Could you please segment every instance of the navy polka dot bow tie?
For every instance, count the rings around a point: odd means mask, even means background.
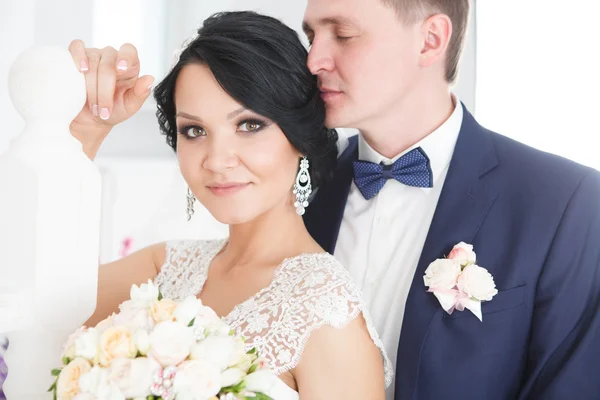
[[[354,161],[353,165],[354,169],[354,178],[356,185],[366,200],[373,198],[383,187],[388,179],[394,179],[404,184],[409,186],[431,188],[433,179],[429,159],[421,148],[419,147],[400,157],[397,161],[390,165],[385,165],[364,161]]]

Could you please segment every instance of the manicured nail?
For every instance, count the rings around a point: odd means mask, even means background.
[[[93,105],[92,108],[93,115],[96,117],[98,117],[98,105]]]
[[[109,112],[108,108],[102,108],[100,111],[100,118],[104,120],[108,120],[110,116],[110,112]]]
[[[81,60],[80,63],[80,70],[81,72],[85,72],[89,70],[89,68],[88,64],[86,60]]]
[[[117,64],[117,69],[123,71],[127,70],[127,62],[124,60],[120,60]]]

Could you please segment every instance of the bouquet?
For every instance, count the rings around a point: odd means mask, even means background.
[[[70,336],[65,346],[62,357],[62,366],[52,371],[55,381],[49,390],[56,400],[233,400],[239,399],[266,400],[271,399],[265,394],[275,378],[255,349],[247,351],[243,338],[236,336],[233,330],[221,320],[211,308],[205,306],[193,295],[179,303],[163,297],[150,279],[147,284],[133,285],[130,292],[130,299],[119,305],[119,313],[112,315],[92,328],[82,327]]]

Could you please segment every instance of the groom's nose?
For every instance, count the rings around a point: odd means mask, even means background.
[[[332,54],[330,47],[325,40],[322,40],[315,38],[309,51],[307,62],[307,66],[313,75],[317,75],[321,72],[325,71],[330,72],[334,70],[335,65],[333,61]]]

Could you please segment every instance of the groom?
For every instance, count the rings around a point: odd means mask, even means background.
[[[359,128],[360,134],[350,139],[340,156],[338,169],[332,184],[319,190],[305,216],[306,225],[319,243],[347,266],[363,290],[387,350],[396,363],[396,377],[387,399],[600,399],[600,174],[596,171],[518,143],[480,126],[456,96],[449,93],[455,79],[469,14],[469,0],[308,0],[303,26],[311,44],[308,66],[318,78],[327,109],[327,125]],[[478,265],[490,271],[499,292],[482,306],[482,322],[468,310],[448,314],[424,284],[423,275],[431,262],[444,257],[459,241],[474,245]]]

